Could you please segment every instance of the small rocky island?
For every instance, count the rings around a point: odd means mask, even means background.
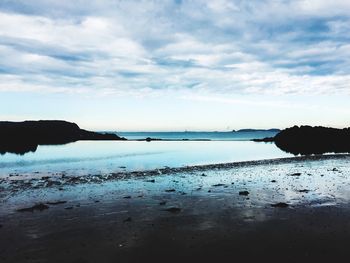
[[[309,126],[295,126],[283,130],[274,137],[253,140],[259,142],[274,142],[278,147],[284,151],[297,155],[323,154],[326,153],[350,153],[350,128],[339,129],[319,126],[315,127]]]
[[[39,145],[53,145],[64,144],[81,140],[127,140],[124,138],[120,137],[115,134],[91,132],[80,128],[77,124],[69,122],[57,120],[41,120],[39,121],[9,122],[5,121],[0,122],[0,154],[4,154],[7,152],[22,154],[31,151],[35,151]]]

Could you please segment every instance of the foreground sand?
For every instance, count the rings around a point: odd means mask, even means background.
[[[71,178],[67,175],[58,175],[47,178],[35,175],[39,179],[25,180],[10,177],[0,182],[0,262],[199,262],[243,261],[306,262],[317,260],[321,262],[336,262],[350,256],[350,176],[349,156],[336,156],[321,158],[305,158],[263,162],[160,170],[142,173],[117,174],[98,176],[91,175],[81,178]]]

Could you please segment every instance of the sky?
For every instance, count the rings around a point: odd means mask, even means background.
[[[91,0],[87,1],[77,0],[0,0],[0,120],[22,121],[28,119],[61,119],[76,122],[80,127],[95,130],[138,131],[180,131],[184,130],[221,131],[244,128],[283,128],[295,125],[319,125],[339,127],[350,127],[350,0],[217,0],[213,1],[195,0]]]

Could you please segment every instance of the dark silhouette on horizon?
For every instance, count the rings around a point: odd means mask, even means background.
[[[81,140],[127,140],[114,134],[93,132],[82,129],[81,130],[77,124],[69,122],[57,120],[41,120],[39,121],[10,122],[4,121],[0,121],[0,154],[11,153],[21,154],[22,155],[30,151],[35,152],[39,144],[40,145],[56,145],[65,144]]]
[[[326,153],[350,153],[350,128],[339,129],[319,126],[315,127],[309,126],[295,126],[283,130],[274,137],[252,140],[258,142],[274,142],[281,150],[297,155],[325,154]]]

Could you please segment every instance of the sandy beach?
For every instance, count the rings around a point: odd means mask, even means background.
[[[319,157],[290,158],[252,162],[164,169],[142,172],[107,174],[103,176],[90,175],[75,177],[64,174],[45,176],[35,175],[34,179],[23,179],[17,174],[1,180],[0,233],[0,262],[159,262],[200,261],[207,262],[244,260],[250,262],[257,260],[304,262],[315,260],[321,262],[338,260],[349,255],[350,227],[349,155],[328,155]]]

